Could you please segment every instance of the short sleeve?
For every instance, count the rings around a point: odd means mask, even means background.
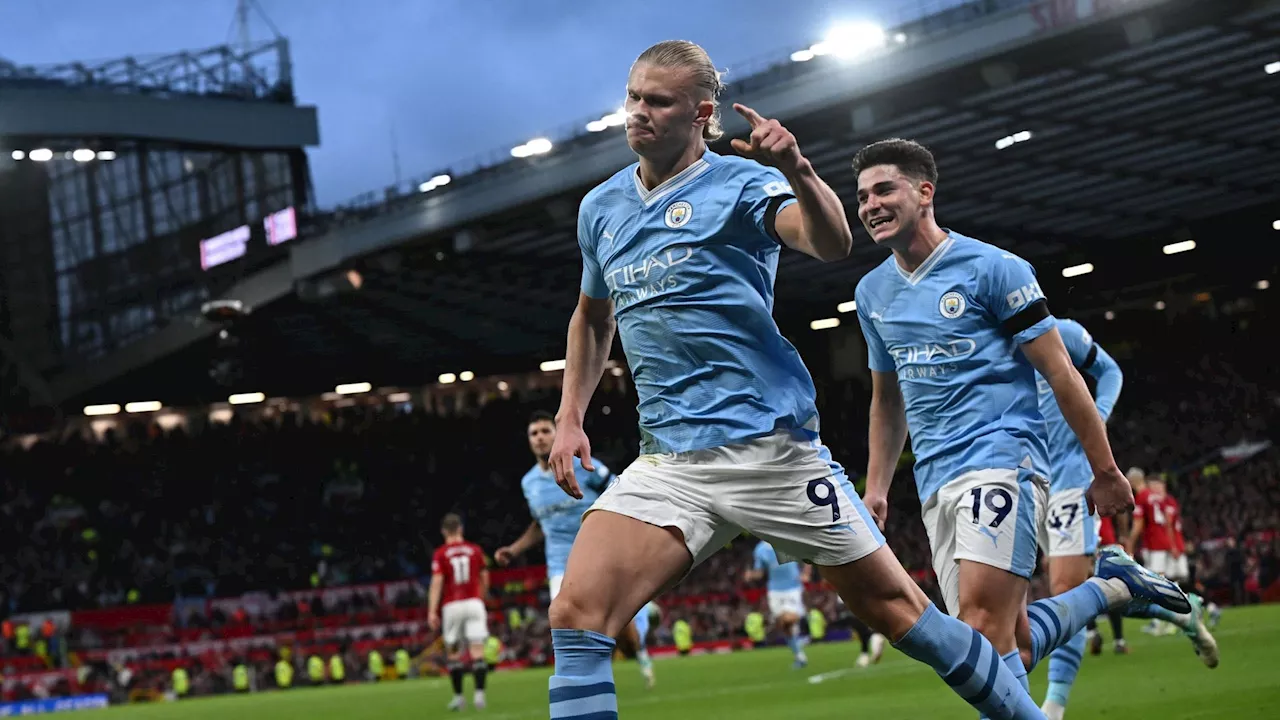
[[[742,170],[742,190],[739,199],[739,210],[757,230],[761,235],[776,243],[782,243],[775,226],[776,215],[783,208],[797,201],[789,183],[779,170],[752,162]]]
[[[432,555],[431,571],[432,575],[442,574],[443,570],[441,564],[439,554],[437,553]]]
[[[578,224],[578,241],[581,252],[583,267],[581,286],[581,291],[589,297],[599,299],[608,297],[609,293],[596,252],[596,246],[598,242],[586,200],[579,207]]]
[[[995,314],[1003,331],[1019,344],[1025,344],[1047,333],[1055,327],[1056,322],[1049,311],[1047,301],[1029,262],[1008,252],[998,252],[987,261],[987,270],[984,274],[983,295],[979,300]]]
[[[869,303],[861,293],[855,293],[857,305],[857,314],[864,339],[867,345],[868,365],[872,372],[896,372],[896,365],[887,350],[871,317],[872,311]]]

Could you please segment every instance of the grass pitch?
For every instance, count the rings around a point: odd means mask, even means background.
[[[944,720],[973,720],[977,714],[951,693],[935,674],[889,647],[880,665],[854,670],[857,642],[811,645],[809,668],[793,671],[785,648],[656,660],[657,687],[646,691],[634,662],[615,664],[620,715],[628,720],[671,720],[682,718],[745,720],[878,718]],[[1153,638],[1139,631],[1144,621],[1130,620],[1125,626],[1132,654],[1117,657],[1108,641],[1101,657],[1086,656],[1068,710],[1068,717],[1087,718],[1182,720],[1234,720],[1280,718],[1280,605],[1226,611],[1216,632],[1222,652],[1222,665],[1211,672],[1201,664],[1182,635]],[[451,713],[444,709],[452,694],[446,678],[271,692],[112,708],[103,712],[106,720],[244,720],[377,718],[383,720],[462,717],[509,720],[547,719],[547,669],[490,674],[487,709]],[[1047,660],[1031,675],[1032,693],[1041,702],[1047,683]]]

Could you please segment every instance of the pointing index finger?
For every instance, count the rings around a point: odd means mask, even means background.
[[[764,123],[765,119],[750,107],[737,103],[733,104],[734,110],[744,117],[748,122],[751,128],[755,128]]]

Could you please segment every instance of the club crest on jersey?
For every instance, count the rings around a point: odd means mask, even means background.
[[[940,314],[949,319],[954,319],[959,317],[966,309],[966,301],[961,293],[954,291],[949,291],[942,296],[939,305]]]
[[[686,201],[677,201],[668,207],[665,213],[665,222],[667,226],[673,229],[677,229],[687,224],[691,218],[693,209],[690,203]]]

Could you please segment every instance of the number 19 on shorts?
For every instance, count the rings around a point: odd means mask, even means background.
[[[976,487],[971,490],[972,502],[972,523],[978,525],[985,525],[993,529],[998,528],[1008,516],[1013,508],[1013,502],[1010,493],[1002,487]],[[983,517],[989,518],[989,522],[983,522]]]

